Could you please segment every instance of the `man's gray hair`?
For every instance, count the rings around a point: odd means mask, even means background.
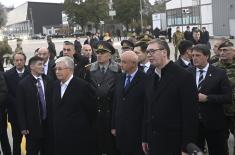
[[[55,62],[55,64],[62,62],[64,62],[66,66],[67,67],[73,69],[74,69],[74,60],[71,58],[67,56],[65,56],[58,58]]]

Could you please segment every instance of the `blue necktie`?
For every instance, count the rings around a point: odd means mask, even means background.
[[[127,75],[126,78],[125,91],[127,91],[131,83],[131,75]]]
[[[37,81],[37,86],[39,98],[40,103],[39,101],[40,109],[40,113],[43,120],[46,119],[46,103],[42,87],[40,80],[42,79],[38,78]]]

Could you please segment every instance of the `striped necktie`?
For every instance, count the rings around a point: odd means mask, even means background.
[[[200,74],[199,74],[198,87],[197,87],[199,91],[201,89],[202,83],[204,79],[203,72],[204,74],[204,70],[199,70]]]

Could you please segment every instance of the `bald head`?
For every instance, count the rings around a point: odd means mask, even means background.
[[[82,51],[82,55],[84,55],[86,57],[90,58],[92,54],[92,49],[91,45],[87,44],[85,44],[84,46],[83,44]]]
[[[121,57],[121,67],[124,72],[128,74],[131,74],[137,70],[138,64],[138,57],[136,53],[132,51],[125,51],[125,52],[121,54],[120,59]]]
[[[120,59],[125,59],[126,60],[134,63],[138,63],[138,57],[136,53],[132,51],[124,51],[126,52],[122,53],[120,57],[122,58]]]
[[[50,56],[50,54],[48,48],[44,47],[40,47],[42,48],[39,48],[37,53],[39,53],[37,55],[42,58],[43,58],[44,63],[46,63],[48,60]]]

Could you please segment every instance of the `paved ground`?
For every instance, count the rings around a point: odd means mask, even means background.
[[[29,58],[34,55],[35,48],[36,49],[40,47],[47,47],[47,43],[45,39],[43,40],[24,40],[22,45],[23,49],[23,50],[26,54],[28,58]],[[74,41],[74,38],[65,38],[61,39],[53,39],[53,41],[55,44],[56,50],[58,55],[60,51],[61,51],[63,46],[63,42],[67,40],[68,41]],[[232,155],[233,149],[234,139],[232,135],[230,135],[229,142],[230,151],[230,155]],[[9,43],[13,50],[16,48],[16,40],[10,40]],[[116,47],[120,52],[121,47],[119,42],[116,39],[114,42],[115,49]],[[172,43],[169,43],[169,44],[171,51],[171,58],[173,61],[174,48]],[[12,138],[10,132],[10,128],[8,129],[10,141],[11,145],[12,143]],[[83,43],[85,39],[86,38],[81,38],[81,43]],[[211,40],[211,44],[213,48],[213,46],[214,40]],[[235,40],[233,40],[232,41],[235,45]],[[23,143],[22,147],[24,148],[25,146]],[[23,151],[23,155],[25,153],[24,149]]]

